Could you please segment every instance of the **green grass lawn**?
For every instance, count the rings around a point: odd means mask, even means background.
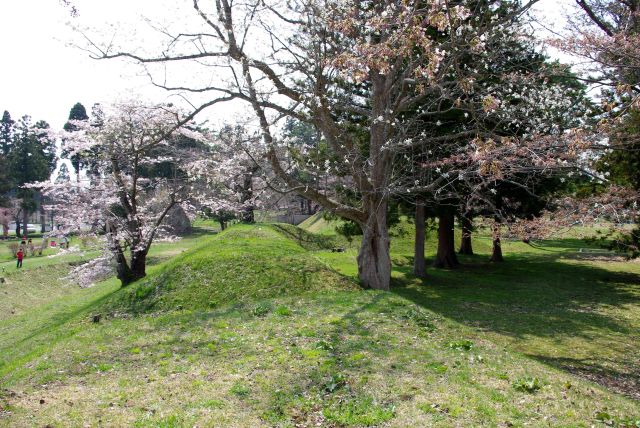
[[[356,245],[331,235],[326,224],[321,237],[287,225],[236,226],[213,237],[202,233],[175,243],[155,246],[148,277],[122,290],[113,279],[82,291],[63,282],[45,282],[49,268],[61,277],[70,266],[62,257],[51,259],[59,262],[12,273],[2,311],[25,301],[19,312],[0,319],[0,425],[9,426],[310,426],[506,426],[634,426],[640,417],[638,350],[640,323],[640,263],[586,259],[577,250],[585,244],[575,240],[548,241],[535,249],[522,243],[504,243],[506,262],[498,265],[487,264],[491,240],[481,237],[473,242],[478,255],[463,258],[464,267],[456,271],[431,271],[425,281],[411,277],[411,236],[394,236],[392,250],[394,264],[392,292],[361,291],[354,283]],[[31,276],[34,298],[18,295],[16,275]],[[335,245],[347,247],[346,253],[330,252]],[[104,316],[99,324],[90,321],[95,313]],[[433,255],[433,239],[427,244]]]

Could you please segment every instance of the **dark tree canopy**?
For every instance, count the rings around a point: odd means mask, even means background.
[[[78,120],[83,121],[89,119],[85,108],[82,104],[78,102],[71,108],[68,119],[69,120],[64,126],[65,131],[72,131],[77,129],[70,121],[74,120]]]
[[[7,156],[10,150],[10,147],[12,143],[12,136],[13,128],[15,121],[11,119],[10,113],[5,110],[2,117],[0,121],[0,146],[2,150],[2,155]]]
[[[85,108],[82,104],[78,102],[71,109],[69,115],[68,120],[63,127],[65,131],[72,132],[77,130],[77,126],[70,121],[84,121],[89,119]],[[85,163],[83,160],[83,154],[79,153],[75,153],[70,157],[71,163],[78,177],[79,177],[81,168]],[[63,156],[67,157],[70,154],[65,150],[63,150]]]
[[[9,175],[18,198],[22,200],[21,207],[24,213],[36,211],[37,203],[35,197],[36,193],[33,189],[22,187],[29,183],[47,180],[55,166],[55,142],[49,138],[46,132],[50,125],[42,120],[32,125],[30,116],[23,116],[15,126],[11,151],[7,158]]]

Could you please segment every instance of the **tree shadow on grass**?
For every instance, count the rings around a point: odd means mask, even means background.
[[[276,231],[295,242],[302,247],[308,250],[315,250],[330,249],[336,245],[336,241],[335,237],[331,236],[315,234],[310,233],[305,230],[293,225],[278,223],[272,223],[268,225]]]
[[[554,357],[526,354],[528,356],[549,365],[560,368],[571,373],[590,380],[618,393],[629,396],[640,401],[640,373],[637,371],[622,371],[611,368],[590,359],[567,358],[561,357]]]
[[[464,257],[465,265],[455,271],[429,270],[427,279],[420,281],[411,276],[411,266],[399,266],[394,269],[400,277],[395,279],[393,292],[406,298],[421,306],[461,323],[481,330],[505,336],[520,350],[532,357],[552,365],[584,376],[605,386],[616,385],[616,390],[632,396],[632,390],[638,390],[640,370],[632,355],[633,342],[640,339],[636,325],[640,319],[632,319],[634,312],[622,307],[640,307],[640,276],[629,272],[617,272],[584,263],[562,262],[562,253],[537,255],[508,255],[505,263],[493,264],[485,262],[486,256]],[[574,344],[585,347],[574,351],[585,353],[594,348],[603,349],[605,354],[615,346],[615,366],[612,370],[601,355],[595,355],[587,362],[568,364]],[[553,342],[560,343],[559,350]]]

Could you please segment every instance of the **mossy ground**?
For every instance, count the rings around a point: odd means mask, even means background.
[[[628,423],[640,418],[640,404],[624,386],[607,387],[585,380],[586,372],[609,371],[610,376],[627,374],[626,382],[637,382],[640,309],[639,264],[575,259],[578,242],[568,241],[547,242],[542,250],[515,243],[505,243],[506,264],[496,266],[485,263],[490,242],[485,237],[473,241],[480,255],[462,259],[466,267],[458,271],[430,271],[426,281],[411,277],[411,239],[397,234],[393,243],[394,275],[392,292],[362,291],[353,285],[355,245],[346,245],[347,253],[332,253],[334,243],[287,226],[239,226],[217,236],[182,242],[182,249],[194,247],[150,269],[148,278],[122,290],[112,281],[66,294],[65,308],[35,303],[32,311],[5,320],[10,335],[0,341],[3,356],[0,425],[13,426],[322,426],[553,426],[574,427]],[[100,323],[91,323],[90,316],[96,313],[106,314]],[[21,319],[35,319],[38,312],[40,321],[20,324]]]

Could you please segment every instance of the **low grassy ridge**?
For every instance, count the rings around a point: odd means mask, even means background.
[[[95,294],[83,303],[73,294],[68,298],[77,304],[76,314],[18,341],[23,348],[38,342],[37,351],[15,360],[8,356],[2,375],[0,425],[13,426],[257,426],[446,426],[634,426],[640,417],[639,401],[583,379],[545,356],[593,352],[593,361],[609,361],[620,370],[633,364],[638,353],[626,359],[622,356],[636,344],[639,299],[633,264],[572,260],[568,242],[548,243],[555,254],[507,243],[508,262],[499,267],[485,264],[488,241],[479,239],[476,246],[483,255],[463,259],[467,267],[458,272],[432,271],[425,283],[410,276],[410,240],[396,235],[393,248],[394,268],[393,292],[362,291],[353,285],[355,249],[349,247],[346,253],[331,253],[339,238],[317,237],[290,226],[240,226],[198,243],[195,247],[150,270],[149,277],[123,290],[108,281],[84,292]],[[105,315],[101,323],[92,323],[89,318],[98,312]],[[52,339],[46,347],[41,338]]]
[[[314,291],[333,291],[343,289],[357,289],[356,283],[334,271],[307,251],[302,245],[318,249],[323,241],[304,231],[284,225],[247,226],[239,225],[207,240],[197,248],[173,259],[164,265],[160,271],[113,296],[106,308],[107,313],[134,313],[160,311],[175,309],[204,310],[233,303],[238,304],[287,295],[292,295]]]

